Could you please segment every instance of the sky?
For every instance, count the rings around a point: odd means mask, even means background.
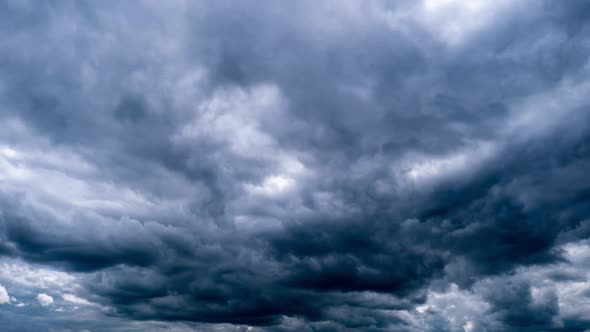
[[[386,331],[415,332],[590,331],[590,2],[537,0],[262,1],[222,0],[70,1],[4,0],[0,2],[0,328],[4,332],[226,332],[327,332]]]

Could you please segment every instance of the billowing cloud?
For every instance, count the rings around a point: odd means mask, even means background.
[[[54,303],[53,297],[43,293],[39,293],[36,298],[41,306],[48,306]]]
[[[590,94],[588,4],[581,1],[355,1],[169,1],[146,1],[116,2],[6,2],[0,5],[0,176],[0,281],[20,303],[0,308],[0,319],[16,331],[167,331],[582,331],[590,328],[588,310],[590,199],[590,114],[586,111]],[[9,295],[0,286],[0,303],[11,303]]]
[[[7,304],[11,302],[9,295],[5,287],[1,285],[0,286],[0,304]]]

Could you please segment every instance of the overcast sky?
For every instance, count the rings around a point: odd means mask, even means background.
[[[267,332],[446,331],[455,332],[548,331],[590,331],[590,1],[517,0],[283,1],[82,1],[0,0],[0,329],[4,332],[172,332],[207,331]]]

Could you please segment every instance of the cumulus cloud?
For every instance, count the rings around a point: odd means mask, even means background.
[[[11,300],[7,291],[5,287],[1,285],[0,286],[0,304],[7,304],[11,302]]]
[[[53,297],[43,293],[41,293],[37,295],[36,298],[41,306],[48,306],[54,303]]]

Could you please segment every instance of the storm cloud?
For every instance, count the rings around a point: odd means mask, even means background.
[[[590,329],[590,99],[590,3],[583,1],[197,1],[9,1],[0,2],[0,320],[3,331],[488,331],[584,331]]]

